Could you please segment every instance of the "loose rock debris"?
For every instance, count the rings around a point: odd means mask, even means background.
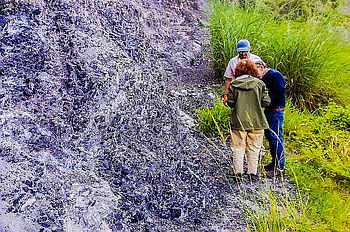
[[[210,52],[208,41],[208,32],[202,27],[208,2],[193,0],[148,1],[76,0],[24,0],[20,1],[0,1],[0,113],[0,176],[1,180],[0,231],[7,231],[169,231],[246,231],[246,225],[242,206],[246,201],[240,187],[233,184],[225,175],[231,172],[227,156],[231,153],[228,148],[214,146],[201,135],[195,125],[194,109],[210,105],[214,97],[211,89],[213,70],[207,57]],[[261,187],[252,186],[252,195]]]

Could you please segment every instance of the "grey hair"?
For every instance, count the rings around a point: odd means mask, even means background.
[[[255,64],[260,66],[264,66],[262,67],[267,68],[267,66],[265,62],[261,61],[256,61]]]

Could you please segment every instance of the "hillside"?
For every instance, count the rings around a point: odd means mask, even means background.
[[[167,1],[145,0],[126,1],[90,0],[40,0],[12,1],[2,0],[0,7],[0,103],[0,172],[1,176],[0,231],[22,232],[35,231],[216,231],[246,230],[242,205],[252,205],[251,200],[225,177],[231,172],[228,161],[222,156],[221,151],[229,155],[229,148],[222,147],[218,150],[200,134],[194,123],[194,109],[211,103],[214,96],[211,90],[213,71],[209,58],[210,54],[206,30],[202,28],[207,3],[200,0],[171,0]],[[250,186],[248,194],[255,193],[260,186]]]

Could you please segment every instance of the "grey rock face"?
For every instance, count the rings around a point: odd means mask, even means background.
[[[206,31],[201,28],[205,3],[193,0],[149,1],[143,0],[129,1],[95,0],[29,0],[25,1],[5,1],[0,8],[0,79],[0,174],[1,182],[0,231],[207,231],[244,230],[245,224],[240,207],[241,198],[233,198],[240,190],[222,177],[230,171],[228,161],[200,135],[195,127],[193,109],[210,103],[213,97],[209,86],[212,69],[207,58],[208,46]]]

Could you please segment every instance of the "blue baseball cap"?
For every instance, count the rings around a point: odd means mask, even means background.
[[[244,39],[240,40],[239,39],[237,46],[237,52],[248,52],[250,48],[250,42],[248,40]]]

